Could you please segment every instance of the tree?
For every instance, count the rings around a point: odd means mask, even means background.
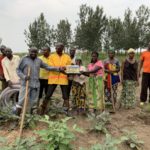
[[[107,19],[105,14],[104,16],[103,8],[100,8],[98,5],[94,11],[92,8],[85,5],[81,5],[79,15],[79,21],[75,31],[75,44],[79,46],[79,48],[81,48],[91,50],[97,50],[101,49],[102,45],[102,36],[106,28],[107,23]]]
[[[120,18],[110,18],[108,22],[108,24],[106,28],[106,32],[104,34],[104,49],[107,50],[111,47],[112,47],[116,50],[119,50],[123,48],[124,38],[124,33],[123,24]]]
[[[55,32],[56,36],[55,34],[56,38],[57,43],[58,42],[61,42],[68,48],[71,42],[71,33],[72,35],[71,29],[71,25],[68,21],[67,19],[65,20],[60,20],[60,21],[57,25],[56,34]]]
[[[149,44],[150,38],[150,9],[147,7],[143,5],[142,4],[136,12],[137,20],[138,20],[139,36],[139,46],[142,47],[147,46],[148,42]]]
[[[50,27],[45,18],[43,13],[41,13],[39,17],[37,19],[36,18],[34,22],[29,25],[28,32],[26,29],[24,32],[26,39],[26,41],[25,41],[29,47],[35,46],[36,47],[39,49],[40,49],[45,46],[51,46],[53,42],[54,36],[54,30],[52,27],[50,30]]]
[[[136,17],[132,17],[132,11],[129,9],[128,9],[125,11],[123,24],[124,32],[124,43],[123,47],[124,49],[135,48],[139,48],[139,34],[138,23]]]

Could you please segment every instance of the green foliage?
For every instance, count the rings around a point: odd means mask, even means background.
[[[36,18],[34,22],[29,25],[28,30],[25,30],[24,33],[26,38],[26,42],[29,47],[35,46],[36,47],[39,49],[40,49],[45,46],[51,46],[54,38],[54,30],[52,27],[51,29],[48,23],[47,23],[43,13],[41,13],[39,17],[37,19]]]
[[[150,18],[149,20],[150,16],[150,8],[143,5],[142,4],[136,12],[136,16],[138,21],[139,35],[139,47],[147,46],[148,42],[149,44],[150,34]]]
[[[132,47],[133,48],[138,48],[139,46],[139,35],[138,22],[136,17],[132,17],[132,11],[129,9],[128,9],[125,11],[123,24],[124,32],[124,43],[123,48],[126,50]]]
[[[88,115],[89,119],[92,120],[92,128],[89,130],[92,131],[100,132],[104,133],[108,133],[108,126],[107,126],[110,122],[111,119],[109,113],[107,112],[103,112],[102,114],[95,116],[97,115],[93,114]]]
[[[5,124],[7,122],[11,121],[15,121],[19,119],[19,117],[13,114],[12,113],[10,109],[8,108],[2,108],[1,106],[0,111],[0,117],[1,117],[0,121],[0,125]]]
[[[96,144],[91,147],[90,150],[118,150],[117,146],[123,142],[124,140],[122,137],[117,139],[117,138],[112,137],[110,134],[106,134],[106,139],[105,137],[104,143],[100,144]],[[80,150],[84,150],[86,149],[80,148]]]
[[[3,138],[5,137],[0,137],[0,141],[1,147],[3,150],[43,150],[43,149],[42,145],[43,146],[39,141],[39,143],[37,142],[35,137],[20,139],[21,140],[17,139],[11,144],[8,144],[7,139]],[[1,140],[2,139],[4,140]]]
[[[49,116],[45,116],[45,118],[40,120],[40,121],[45,122],[48,126],[48,128],[43,130],[37,131],[36,133],[38,134],[45,144],[44,145],[44,149],[47,150],[64,150],[68,149],[66,150],[72,149],[72,147],[70,143],[72,141],[76,138],[75,137],[74,135],[69,129],[66,122],[71,118],[67,118],[57,121],[49,121]],[[76,129],[76,126],[74,126],[74,129]]]
[[[58,42],[62,42],[66,47],[70,47],[69,46],[71,42],[71,25],[67,19],[65,20],[59,20],[61,21],[57,24],[56,35],[56,41]]]
[[[24,125],[25,128],[29,128],[34,129],[36,127],[37,123],[41,118],[41,116],[40,116],[36,114],[37,115],[26,114],[25,118]]]
[[[107,19],[105,14],[104,13],[103,8],[100,8],[98,5],[94,11],[93,8],[86,5],[81,5],[79,15],[79,22],[75,30],[75,44],[80,48],[87,49],[92,51],[93,50],[97,50],[101,49],[102,45],[102,35],[105,30],[107,22]]]
[[[140,150],[142,146],[144,143],[143,141],[139,140],[136,134],[134,133],[136,132],[124,130],[125,136],[123,137],[126,144],[129,145],[130,148],[134,150]]]

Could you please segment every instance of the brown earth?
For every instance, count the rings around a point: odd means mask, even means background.
[[[150,136],[150,114],[142,111],[142,109],[137,106],[135,109],[132,109],[126,110],[122,108],[116,111],[116,113],[112,114],[111,115],[111,123],[109,126],[110,133],[115,137],[119,137],[123,135],[122,129],[126,129],[130,131],[135,131],[138,136],[138,139],[144,141],[144,143],[143,150],[150,150],[149,138]],[[80,147],[87,148],[87,149],[91,147],[91,145],[98,143],[102,143],[104,139],[105,135],[104,134],[96,133],[92,133],[87,130],[91,127],[91,122],[87,117],[83,116],[76,116],[76,117],[68,121],[68,124],[71,128],[75,123],[76,125],[84,130],[84,133],[76,133],[76,140],[71,143],[75,146],[75,150],[79,150]],[[13,131],[8,131],[8,127],[4,127],[6,128],[2,130],[0,130],[0,136],[2,137],[6,137],[10,142],[11,143],[19,134],[19,129],[11,130]],[[24,129],[24,136],[26,137],[34,135],[33,130],[28,129]],[[59,88],[58,88],[54,95],[54,99],[60,97],[60,93]],[[119,145],[119,150],[130,150],[129,148],[124,145]],[[39,130],[46,127],[42,124],[38,124],[35,130]],[[140,87],[137,90],[137,100],[139,100]],[[119,87],[119,92],[121,89],[121,87]]]

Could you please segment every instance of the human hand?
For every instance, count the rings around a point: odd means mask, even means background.
[[[66,67],[59,67],[59,71],[63,73],[65,73]]]
[[[136,83],[136,86],[139,86],[139,79]]]
[[[4,77],[2,76],[0,76],[0,80],[4,80]]]
[[[11,89],[13,83],[11,82],[13,81],[8,80],[7,83],[8,81],[8,85]]]
[[[138,76],[139,79],[141,77],[141,73],[139,71]]]
[[[25,81],[30,80],[30,76],[26,76],[25,79]]]

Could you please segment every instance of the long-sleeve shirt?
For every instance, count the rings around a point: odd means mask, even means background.
[[[9,81],[9,80],[13,83],[15,83],[13,84],[19,83],[19,78],[16,72],[16,67],[17,69],[20,59],[20,57],[16,55],[13,55],[12,59],[11,60],[6,57],[2,60],[2,65],[5,79],[7,80],[5,81]]]
[[[35,88],[39,88],[40,87],[39,76],[40,68],[45,68],[46,70],[53,71],[59,71],[59,68],[57,67],[51,67],[46,64],[42,62],[42,60],[37,57],[38,58],[32,59],[29,57],[31,56],[26,56],[22,58],[17,68],[17,73],[20,78],[21,81],[21,85],[25,86],[26,84],[25,77],[27,76],[28,72],[28,68],[29,66],[31,71],[30,74],[29,87]]]
[[[44,79],[48,80],[49,73],[50,72],[46,70],[41,68],[40,71],[40,77],[39,75],[40,79]],[[46,57],[43,55],[39,57],[44,63],[48,64],[50,56],[50,55],[47,57]]]
[[[60,56],[56,53],[54,53],[50,55],[49,61],[49,65],[51,66],[60,67],[64,67],[68,65],[71,65],[71,60],[70,56],[64,53],[63,52],[62,56]],[[62,73],[54,72],[50,71],[49,73],[48,84],[53,84],[64,85],[68,85],[68,76]]]

